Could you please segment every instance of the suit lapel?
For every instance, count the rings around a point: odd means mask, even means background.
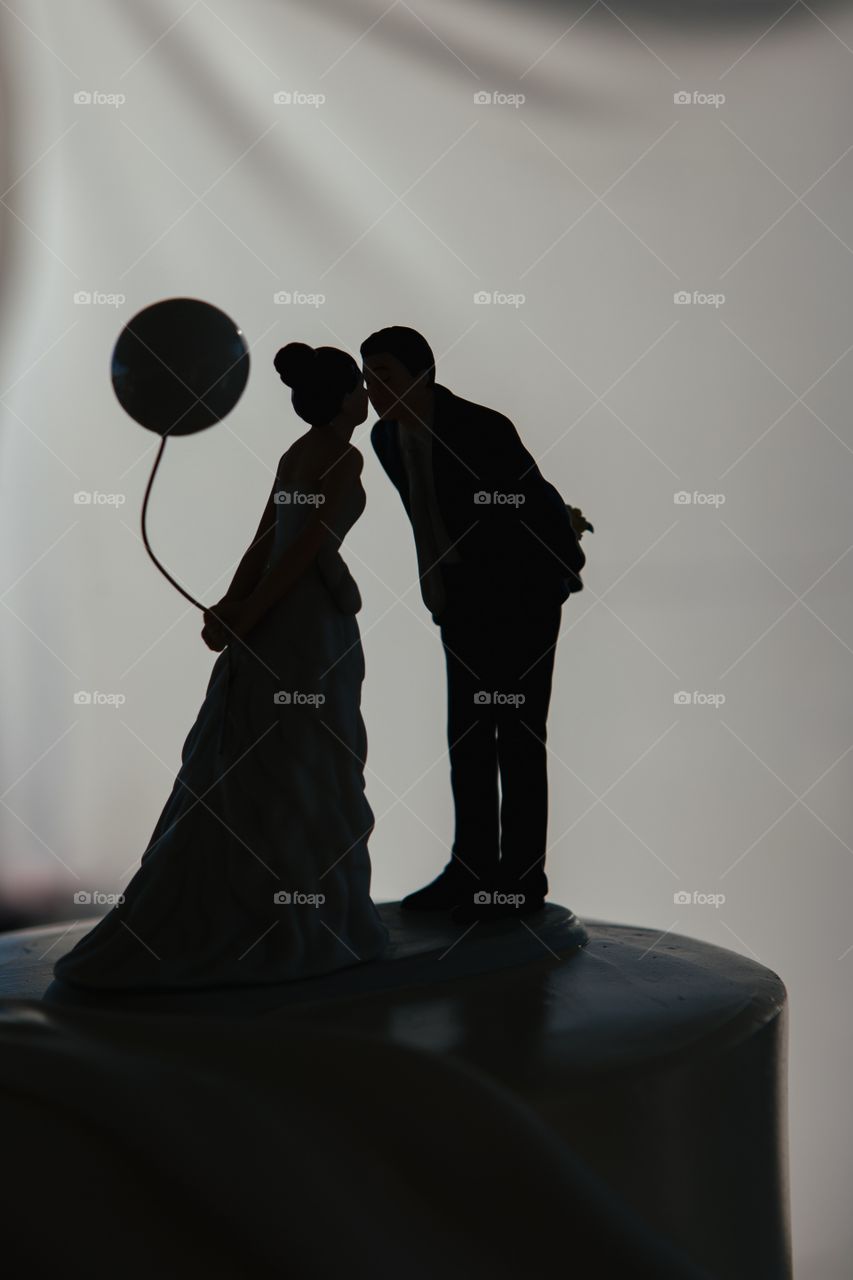
[[[410,499],[407,473],[403,461],[399,438],[399,425],[396,420],[391,419],[386,421],[386,437],[388,456],[391,464],[392,474],[395,478],[405,509],[410,512]]]
[[[448,457],[447,438],[452,426],[452,405],[450,401],[451,394],[445,387],[437,386],[434,395],[434,408],[432,428],[433,437],[432,448],[433,479],[437,503],[444,519],[445,514],[442,508],[442,500],[446,493],[446,465]]]
[[[443,499],[446,503],[447,487],[447,462],[452,453],[445,446],[446,437],[452,431],[452,392],[440,385],[436,389],[432,430],[433,481],[438,505],[444,518]],[[389,472],[397,487],[407,512],[411,514],[408,478],[400,446],[399,423],[394,419],[385,419],[384,424],[384,443]]]

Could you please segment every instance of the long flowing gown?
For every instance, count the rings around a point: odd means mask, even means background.
[[[362,606],[357,587],[333,541],[242,642],[230,643],[214,664],[203,704],[184,744],[180,771],[136,872],[119,903],[54,966],[54,975],[63,981],[94,989],[195,988],[281,982],[324,973],[379,957],[390,938],[371,897],[368,840],[375,820],[363,788],[367,738],[359,704],[365,669],[356,612]],[[271,565],[283,554],[315,511],[295,473],[279,484]],[[332,521],[340,541],[365,509],[365,491],[357,479]]]

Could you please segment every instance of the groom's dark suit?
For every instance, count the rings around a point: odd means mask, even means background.
[[[425,466],[424,482],[446,536],[439,538],[439,582],[426,591],[429,565],[421,565],[422,594],[441,632],[448,674],[448,733],[456,823],[453,860],[472,872],[472,890],[498,888],[535,897],[548,893],[544,868],[547,820],[546,723],[561,605],[570,592],[583,588],[578,574],[586,561],[562,498],[541,474],[510,420],[496,411],[468,401],[436,383],[431,430],[420,434],[431,444],[431,467]],[[375,423],[370,439],[383,467],[398,490],[419,542],[417,524],[432,523],[423,501],[413,502],[408,479],[415,462],[405,462],[398,421],[387,417]]]

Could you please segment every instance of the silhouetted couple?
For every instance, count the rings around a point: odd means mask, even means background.
[[[94,988],[192,987],[272,983],[327,972],[381,956],[390,936],[370,896],[369,837],[375,821],[363,787],[367,742],[360,707],[364,662],[356,616],[361,606],[358,588],[339,552],[340,543],[365,508],[361,455],[349,440],[372,406],[379,417],[370,439],[412,523],[422,598],[440,630],[447,666],[447,724],[456,834],[448,863],[433,882],[402,900],[407,911],[449,911],[456,924],[535,913],[544,905],[547,810],[546,723],[562,603],[581,585],[583,519],[544,478],[508,418],[435,384],[434,354],[421,334],[396,325],[373,334],[361,344],[363,369],[341,349],[290,343],[276,353],[275,368],[292,393],[292,407],[310,427],[282,456],[261,521],[224,597],[205,614],[204,639],[219,654],[201,708],[184,744],[180,771],[140,864],[121,901],[53,968],[59,979]]]

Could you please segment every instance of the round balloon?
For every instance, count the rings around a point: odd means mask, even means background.
[[[193,434],[223,419],[234,408],[246,385],[249,372],[249,352],[243,333],[223,311],[201,300],[182,297],[162,300],[138,312],[123,329],[113,349],[111,368],[112,385],[122,407],[136,422],[162,436]]]

